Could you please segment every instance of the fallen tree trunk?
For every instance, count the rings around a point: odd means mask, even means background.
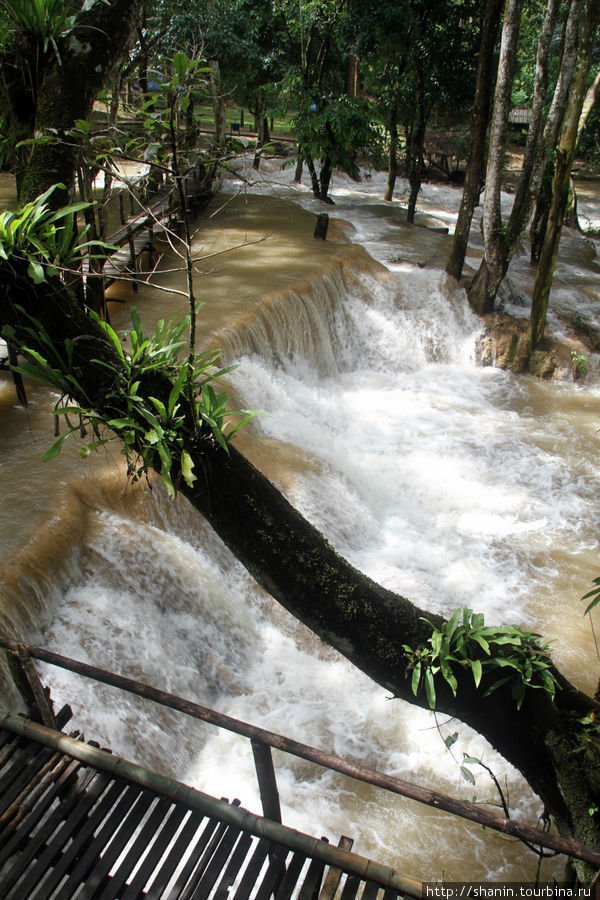
[[[186,408],[186,448],[201,475],[192,487],[176,475],[181,460],[174,452],[172,476],[179,489],[202,514],[262,587],[312,630],[393,695],[427,708],[425,693],[413,696],[404,645],[424,646],[432,631],[423,620],[424,615],[438,628],[444,620],[373,582],[336,553],[328,542],[244,456],[231,447],[228,453],[216,445],[207,429],[196,429]],[[437,687],[437,710],[462,720],[488,739],[493,746],[522,773],[547,806],[561,833],[596,849],[600,847],[599,815],[589,812],[600,805],[600,746],[597,727],[592,720],[600,707],[555,671],[560,687],[554,704],[543,690],[528,691],[520,711],[507,688],[499,688],[490,700],[482,695],[491,680],[487,678],[476,688],[470,669],[458,669],[456,674],[458,685],[456,697],[443,680]],[[83,394],[73,399],[100,410],[111,393],[110,417],[120,412],[108,363],[114,360],[117,352],[100,326],[89,319],[58,280],[35,286],[13,266],[5,263],[0,269],[0,322],[13,326],[12,339],[20,348],[32,345],[31,323],[22,307],[42,325],[57,346],[72,340],[73,366]],[[140,388],[140,393],[167,401],[172,385],[166,376],[154,372]]]

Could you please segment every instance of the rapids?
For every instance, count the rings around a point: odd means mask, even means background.
[[[383,204],[380,175],[358,183],[336,178],[329,236],[326,243],[311,238],[317,206],[305,189],[291,186],[289,171],[264,164],[260,181],[246,197],[233,177],[199,223],[194,249],[204,257],[196,289],[206,304],[198,320],[205,344],[222,346],[225,361],[240,363],[229,379],[236,402],[265,412],[240,436],[239,445],[351,562],[385,585],[438,612],[468,606],[485,613],[489,622],[519,623],[552,641],[555,659],[569,677],[588,692],[596,686],[598,668],[594,638],[580,600],[598,574],[598,360],[591,358],[588,380],[544,383],[476,364],[481,327],[461,291],[449,285],[441,270],[460,195],[447,187],[425,186],[416,228],[404,225],[401,203]],[[159,487],[126,487],[116,448],[88,460],[82,474],[75,446],[49,464],[39,460],[53,439],[49,412],[54,398],[34,389],[29,410],[15,410],[11,383],[3,374],[0,389],[2,615],[8,629],[25,640],[144,680],[232,715],[380,769],[463,797],[498,802],[486,772],[474,766],[475,787],[460,778],[462,754],[483,759],[507,789],[514,813],[534,825],[541,807],[521,777],[479,737],[459,722],[436,722],[431,714],[390,698],[265,595],[184,501],[169,502]],[[316,834],[353,836],[354,849],[422,879],[533,880],[538,862],[522,845],[275,753],[285,823]],[[215,794],[239,797],[245,807],[261,811],[250,748],[242,739],[201,726],[47,667],[43,671],[55,701],[73,704],[76,724],[117,751]],[[569,237],[563,244],[557,302],[586,302],[595,313],[598,266],[591,253]],[[115,286],[114,323],[124,328],[130,303],[135,302],[148,326],[180,309],[182,301],[156,288],[141,289],[134,302],[128,286]],[[530,275],[520,259],[510,276],[525,294]],[[474,226],[469,263],[476,266],[481,241]],[[561,864],[548,860],[541,870],[545,878],[561,872]],[[159,287],[181,283],[181,274],[162,275]],[[448,753],[442,739],[456,730],[460,738]],[[165,267],[178,268],[166,247]]]

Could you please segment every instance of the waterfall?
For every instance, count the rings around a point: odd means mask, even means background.
[[[360,247],[331,257],[316,277],[279,286],[206,338],[240,365],[230,376],[232,390],[246,406],[264,411],[243,436],[243,447],[345,557],[375,579],[430,609],[445,612],[464,605],[485,613],[489,621],[518,622],[555,640],[555,659],[584,689],[592,686],[593,640],[577,602],[597,573],[597,387],[541,383],[475,364],[481,322],[471,314],[463,292],[450,286],[440,271],[410,265],[390,271],[366,259]],[[477,735],[459,723],[437,723],[429,713],[392,699],[266,595],[184,500],[168,501],[159,482],[126,492],[121,469],[98,488],[95,474],[74,490],[79,499],[51,509],[4,581],[37,597],[27,615],[11,610],[13,627],[26,640],[151,683],[237,717],[388,772],[472,800],[473,788],[459,778],[462,753],[481,759],[510,784],[512,811],[534,824],[541,806],[522,779]],[[336,839],[343,833],[355,838],[354,849],[423,878],[533,880],[538,862],[519,845],[502,842],[477,828],[276,754],[278,780],[285,824]],[[118,752],[219,796],[237,797],[253,811],[261,811],[250,748],[238,739],[60,671],[44,665],[43,676],[56,700],[73,704],[77,726]],[[496,801],[487,774],[476,770],[478,799]],[[452,730],[460,733],[452,757],[442,739]],[[548,862],[543,876],[560,872],[560,865]]]

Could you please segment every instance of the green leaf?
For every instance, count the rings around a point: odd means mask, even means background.
[[[476,687],[479,687],[482,675],[482,665],[481,660],[475,659],[470,661],[472,671]]]
[[[65,439],[79,429],[72,429],[59,437],[50,448],[42,457],[43,461],[46,462],[56,458],[60,453]]]
[[[426,693],[430,708],[435,710],[436,702],[436,696],[433,673],[430,668],[426,668],[424,674],[424,680]]]
[[[102,439],[87,444],[79,449],[78,453],[81,458],[86,458],[90,456],[92,452],[96,450],[101,446],[110,442],[106,439]]]
[[[186,53],[179,51],[173,55],[173,67],[178,75],[182,78],[186,76],[190,67],[190,63]]]
[[[517,709],[520,710],[525,697],[526,687],[524,683],[519,680],[515,680],[513,684],[512,693],[512,698],[516,700]]]
[[[488,697],[496,690],[505,684],[511,681],[513,677],[512,675],[508,675],[499,679],[484,692],[483,697]]]
[[[28,275],[31,277],[35,284],[39,284],[45,281],[45,274],[44,267],[38,262],[34,260],[30,260],[28,267]]]
[[[451,640],[459,621],[461,613],[461,609],[457,609],[453,614],[447,624],[445,630],[446,635],[450,641]]]
[[[479,634],[472,634],[472,638],[484,651],[488,655],[490,654],[490,650],[488,642]]]
[[[149,399],[153,404],[155,408],[161,417],[163,424],[167,423],[167,412],[164,403],[156,397],[149,397]]]
[[[465,766],[461,766],[460,769],[461,776],[470,784],[475,785],[476,781],[471,771]]]
[[[421,674],[421,663],[418,661],[413,670],[411,684],[412,690],[414,695],[417,696],[420,682]]]
[[[453,734],[447,736],[444,740],[445,746],[449,749],[455,744],[458,738],[458,732],[454,732]]]
[[[174,413],[176,404],[180,396],[187,377],[187,366],[183,366],[170,392],[168,402],[168,417],[171,418]]]
[[[171,499],[175,499],[175,490],[170,473],[170,471],[163,471],[161,474],[161,478],[166,487],[168,495]]]
[[[181,458],[181,467],[182,475],[186,484],[191,487],[198,477],[193,473],[194,465],[192,458],[187,450],[183,450]]]
[[[467,754],[463,754],[463,759],[464,763],[474,765],[480,765],[482,764],[480,759],[478,758],[473,757]]]

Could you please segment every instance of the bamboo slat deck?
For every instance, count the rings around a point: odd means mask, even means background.
[[[349,900],[362,895],[363,900],[394,900],[403,895],[421,897],[421,883],[346,850],[349,839],[342,839],[339,848],[243,810],[237,801],[218,800],[151,772],[86,743],[7,712],[0,717],[0,896],[5,900],[66,900],[70,898],[182,900],[270,900],[318,900]],[[62,728],[67,718],[63,710],[58,718]]]

